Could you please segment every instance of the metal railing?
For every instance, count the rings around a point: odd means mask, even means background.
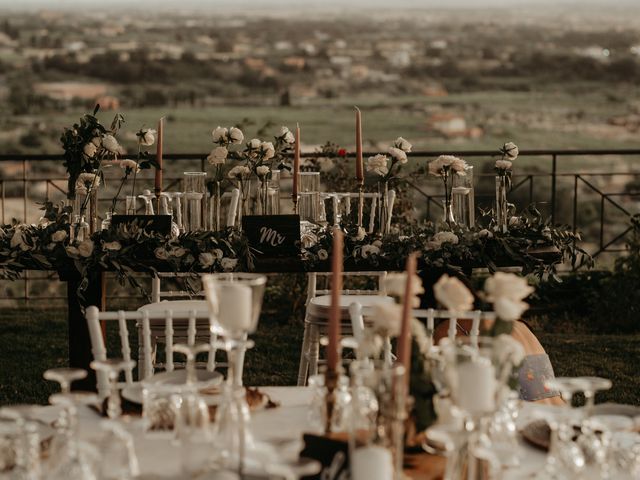
[[[509,198],[520,206],[535,202],[540,210],[555,223],[567,224],[575,231],[583,231],[583,243],[594,257],[621,252],[624,239],[630,230],[628,218],[640,210],[640,171],[631,169],[640,158],[640,149],[572,150],[539,149],[535,150],[522,150],[514,165],[513,180]],[[63,199],[66,194],[66,179],[62,165],[63,155],[14,155],[2,154],[0,158],[0,169],[9,162],[14,162],[13,175],[0,177],[0,220],[4,224],[11,220],[11,213],[20,220],[31,221],[37,219],[36,202]],[[443,154],[460,156],[475,166],[476,207],[486,209],[490,208],[495,197],[494,191],[492,162],[486,162],[499,156],[499,152],[483,150],[460,150],[456,151],[417,151],[409,154],[411,164],[420,165]],[[433,221],[442,217],[442,193],[440,183],[426,179],[408,180],[407,183],[415,193],[419,212]],[[165,165],[189,165],[184,168],[207,170],[206,154],[164,154]],[[626,170],[620,171],[605,170],[601,166],[597,171],[572,168],[586,159],[599,159],[604,165],[606,157],[619,160]],[[43,274],[25,272],[21,294],[12,293],[14,299],[27,301],[31,298],[30,283],[39,281]],[[178,185],[181,177],[165,175],[165,188],[170,189]],[[47,175],[39,173],[39,166],[46,167],[55,173]],[[520,166],[522,159],[536,159],[535,165],[529,162],[526,167]],[[324,156],[316,152],[304,152],[303,157]],[[48,281],[56,274],[45,273],[43,280]],[[139,177],[140,186],[150,178]],[[343,161],[354,161],[352,154]],[[572,169],[580,171],[566,171],[570,162]],[[110,198],[102,198],[103,202],[110,202]],[[46,299],[63,298],[58,296],[51,296]],[[0,301],[8,297],[0,295]],[[365,157],[375,153],[364,153]],[[631,181],[637,181],[637,188]]]

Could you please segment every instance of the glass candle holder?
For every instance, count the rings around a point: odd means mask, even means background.
[[[184,196],[183,200],[184,214],[183,216],[185,231],[203,230],[208,228],[208,203],[207,192],[205,183],[207,174],[206,172],[184,172],[183,184]]]
[[[320,199],[319,193],[320,189],[320,172],[299,172],[298,211],[301,221],[306,221],[314,223],[317,223]]]

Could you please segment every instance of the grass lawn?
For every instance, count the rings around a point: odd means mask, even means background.
[[[46,368],[65,365],[67,353],[65,310],[46,311],[41,309],[5,309],[0,312],[0,404],[23,403],[45,403],[49,394],[56,390],[55,385],[42,379],[42,373]],[[599,400],[610,401],[640,405],[640,379],[637,375],[636,364],[640,347],[640,335],[599,335],[541,334],[540,339],[550,355],[557,375],[597,375],[612,379],[614,383],[612,390],[599,396]],[[246,385],[295,385],[302,334],[302,325],[277,323],[267,316],[262,322],[255,337],[256,347],[247,354],[245,373]]]

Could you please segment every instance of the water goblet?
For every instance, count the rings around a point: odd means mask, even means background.
[[[0,453],[0,470],[11,469],[11,478],[17,480],[39,480],[42,474],[40,458],[40,436],[36,424],[27,420],[20,409],[15,407],[0,408],[0,418],[7,420],[0,422],[0,435],[4,441]]]
[[[100,442],[100,480],[130,480],[139,476],[140,472],[138,460],[135,452],[132,435],[126,431],[122,424],[116,420],[107,419],[100,422],[100,427],[105,433]]]
[[[115,359],[95,360],[90,363],[90,367],[98,372],[106,375],[109,382],[109,394],[107,402],[107,416],[111,419],[116,419],[122,415],[121,401],[118,384],[118,379],[121,372],[127,370],[132,370],[136,364],[135,360],[130,360],[114,358]]]
[[[69,393],[71,388],[71,383],[74,381],[83,379],[87,377],[87,371],[82,369],[61,367],[63,368],[54,368],[46,370],[43,375],[43,378],[50,381],[54,381],[59,383],[61,388],[61,393]]]

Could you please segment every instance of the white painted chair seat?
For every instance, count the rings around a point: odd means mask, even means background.
[[[371,295],[340,295],[340,312],[342,321],[350,322],[349,306],[353,303],[357,303],[361,305],[366,315],[373,306],[378,303],[386,303],[393,302],[393,298],[389,296],[373,294]],[[328,320],[330,314],[331,304],[331,295],[322,295],[311,299],[307,307],[307,312],[308,316],[314,317],[319,320]]]

